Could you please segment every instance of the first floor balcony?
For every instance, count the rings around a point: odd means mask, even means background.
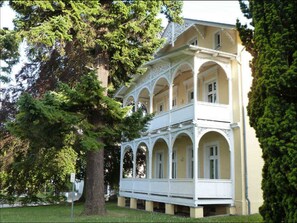
[[[208,128],[204,130],[190,123],[187,127],[175,129],[170,129],[164,133],[157,133],[148,137],[125,143],[122,147],[121,158],[121,174],[119,195],[125,197],[183,205],[194,207],[201,205],[223,204],[228,205],[233,204],[234,184],[234,165],[232,144],[230,141],[231,130],[220,131],[217,129],[212,129]]]
[[[154,201],[163,202],[173,203],[183,205],[193,206],[211,204],[232,204],[232,190],[232,181],[223,179],[197,179],[196,183],[195,180],[191,179],[137,179],[127,178],[121,180],[120,185],[120,190],[119,195],[124,197],[128,197],[146,200],[150,200]]]

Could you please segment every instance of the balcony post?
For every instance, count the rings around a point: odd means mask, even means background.
[[[198,63],[198,58],[195,56],[193,59],[193,82],[194,80],[193,86],[193,90],[194,98],[193,96],[194,102],[194,113],[193,128],[194,134],[193,133],[194,138],[193,141],[193,159],[194,165],[193,169],[194,187],[194,197],[193,199],[195,203],[198,199],[198,165],[199,167],[198,160],[198,148],[199,144],[198,139],[198,127],[196,123],[197,122],[198,102],[198,74],[199,70]]]
[[[133,146],[132,150],[133,154],[133,167],[132,178],[136,178],[136,171],[137,161],[136,163],[137,158],[136,160],[137,156],[136,158],[137,152],[137,148],[135,148],[135,144],[133,141]]]
[[[169,85],[169,111],[172,110],[172,106],[173,92],[173,83],[172,83],[170,84]]]
[[[124,150],[123,145],[121,145],[121,149],[120,162],[120,183],[123,177],[123,148]]]
[[[152,179],[152,168],[153,170],[152,163],[152,158],[153,154],[152,152],[153,148],[151,148],[151,138],[148,140],[150,140],[148,152],[149,156],[148,159],[149,157],[149,162],[148,160],[149,165],[147,166],[149,166],[148,171],[148,179]]]
[[[150,96],[149,109],[149,113],[152,114],[153,112],[153,93],[151,93]]]
[[[169,180],[172,179],[172,149],[173,151],[172,146],[172,139],[170,131],[169,134],[169,138],[168,153],[168,178]]]

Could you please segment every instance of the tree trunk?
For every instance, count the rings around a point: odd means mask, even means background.
[[[105,206],[104,189],[104,150],[103,148],[97,151],[88,151],[87,156],[86,182],[86,198],[85,205],[84,214],[89,215],[104,215],[106,212]]]
[[[104,187],[104,149],[102,148],[97,151],[87,151],[87,159],[86,182],[86,198],[84,212],[83,214],[90,215],[103,215],[106,213],[105,204],[105,200],[104,196],[105,192]],[[101,83],[101,87],[107,88],[108,86],[109,67],[108,66],[108,57],[106,53],[103,53],[99,55],[97,62],[97,75],[98,79]],[[103,124],[98,118],[97,113],[90,118],[92,123],[98,126]],[[104,93],[107,94],[107,91]]]

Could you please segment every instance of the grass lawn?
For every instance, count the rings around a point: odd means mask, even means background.
[[[186,217],[173,216],[160,213],[153,213],[140,210],[134,210],[127,208],[123,208],[117,207],[116,203],[106,203],[107,211],[107,215],[103,216],[86,216],[80,215],[83,209],[83,204],[74,204],[74,222],[261,222],[262,220],[261,216],[257,214],[248,216],[231,216],[209,217],[198,219],[193,219]],[[57,205],[33,207],[1,208],[0,211],[0,223],[9,222],[71,222],[70,214],[71,208],[71,204],[60,204],[62,205]]]

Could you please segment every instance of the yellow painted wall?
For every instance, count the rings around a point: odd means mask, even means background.
[[[191,139],[187,136],[182,136],[175,141],[173,148],[177,153],[177,178],[187,178],[187,174],[188,162],[187,164],[188,159],[187,154],[188,156],[187,149],[190,145],[192,148],[192,143]]]
[[[224,71],[221,67],[219,67],[218,72],[218,87],[219,93],[218,91],[219,100],[219,104],[227,104],[229,103],[228,90],[228,82],[227,77]]]
[[[236,128],[233,130],[234,136],[234,158],[235,164],[234,162],[235,174],[235,200],[236,212],[239,214],[245,214],[247,213],[245,196],[244,177],[244,169],[243,156],[243,152],[242,147],[243,149],[243,144],[241,138],[241,134],[240,128]]]
[[[163,141],[159,141],[158,143],[157,141],[153,149],[152,162],[152,177],[155,178],[156,178],[156,153],[159,152],[163,152],[163,159],[164,157],[163,168],[164,172],[163,173],[163,178],[167,178],[168,177],[167,172],[168,174],[168,149],[167,144]]]
[[[193,75],[192,75],[191,71],[186,71],[176,76],[173,83],[174,85],[174,89],[176,86],[177,90],[176,94],[177,98],[177,107],[181,107],[187,104],[188,104],[188,96],[187,89],[184,83],[184,81],[188,80],[188,79],[192,78]],[[193,83],[192,86],[193,88]],[[173,93],[175,93],[174,91]]]
[[[228,30],[226,29],[231,35],[235,42],[233,43],[225,32],[220,29],[222,28],[215,27],[211,27],[201,26],[201,29],[205,30],[205,38],[201,38],[203,37],[198,33],[196,29],[192,27],[190,28],[184,33],[178,37],[174,43],[174,46],[170,45],[162,49],[162,52],[170,52],[175,50],[185,45],[189,44],[190,43],[188,42],[197,37],[198,41],[198,46],[201,47],[212,49],[214,49],[214,35],[217,31],[221,33],[221,46],[222,47],[217,50],[231,53],[235,53],[237,52],[236,41],[237,40],[233,30]]]
[[[162,101],[163,105],[163,112],[165,112],[169,110],[169,104],[168,106],[169,96],[169,92],[167,88],[166,90],[159,94],[153,97],[153,111],[157,113],[158,113],[159,109],[159,105]]]

